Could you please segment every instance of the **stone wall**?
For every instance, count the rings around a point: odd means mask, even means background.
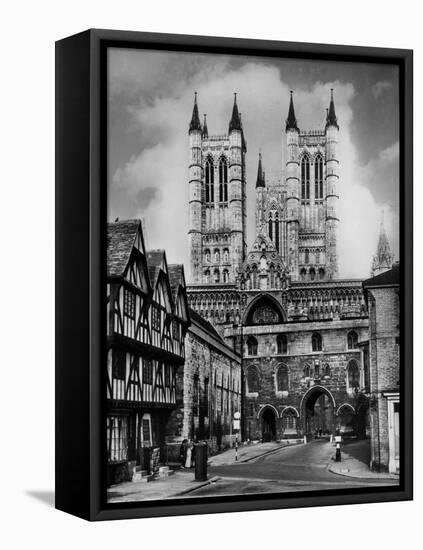
[[[370,361],[370,383],[371,405],[370,410],[371,432],[371,468],[377,471],[385,471],[389,470],[390,448],[388,405],[388,394],[399,393],[399,297],[396,287],[385,288],[372,288],[369,294],[369,309],[370,331],[369,347]]]

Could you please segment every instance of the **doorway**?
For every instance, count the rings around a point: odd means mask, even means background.
[[[276,416],[274,411],[268,406],[263,412],[261,417],[262,427],[262,441],[267,442],[272,441],[276,439]]]

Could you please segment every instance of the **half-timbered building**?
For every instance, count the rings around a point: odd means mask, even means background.
[[[160,250],[146,252],[140,220],[128,220],[108,224],[107,263],[107,445],[110,483],[131,479],[134,468],[138,465],[143,468],[150,455],[144,449],[163,447],[169,434],[168,426],[172,413],[176,408],[177,372],[184,362],[184,341],[189,322],[183,266],[168,266],[165,252]],[[169,270],[178,275],[173,293],[169,280]]]

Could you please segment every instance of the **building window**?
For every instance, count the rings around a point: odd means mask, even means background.
[[[304,368],[304,378],[309,378],[310,376],[310,369],[309,365],[306,365]]]
[[[313,333],[312,338],[312,350],[313,352],[322,351],[322,336],[318,333]]]
[[[220,261],[220,253],[218,249],[215,249],[214,252],[214,259],[215,263],[219,263]]]
[[[347,339],[348,345],[348,349],[357,349],[358,345],[358,336],[356,332],[354,331],[350,331],[348,334]]]
[[[173,339],[179,341],[179,324],[177,320],[175,319],[173,319],[172,324],[172,333]]]
[[[165,376],[165,387],[170,387],[171,375],[171,366],[166,364],[163,365]]]
[[[210,263],[211,258],[211,254],[209,249],[206,249],[205,252],[205,259],[207,263]]]
[[[226,283],[229,281],[229,271],[226,269],[224,269],[223,272],[223,282]]]
[[[314,165],[315,171],[315,199],[319,200],[323,199],[323,161],[322,157],[319,153],[315,159]]]
[[[326,377],[330,377],[331,375],[331,370],[329,364],[326,364],[324,368],[324,376]]]
[[[351,390],[358,389],[360,385],[360,373],[358,365],[356,361],[355,360],[351,360],[348,364],[347,369],[347,377],[348,389]]]
[[[290,408],[283,410],[282,419],[282,423],[284,431],[288,429],[294,430],[296,429],[296,425],[297,415],[295,411]]]
[[[259,377],[257,369],[255,366],[250,366],[247,372],[247,387],[248,393],[257,393],[259,390]]]
[[[303,282],[306,278],[306,269],[304,268],[302,268],[300,272],[300,277],[302,281],[303,279]]]
[[[319,270],[318,271],[320,280],[323,280],[325,276],[325,270],[323,268],[319,268]]]
[[[126,376],[126,353],[119,350],[113,350],[113,357],[112,376],[114,379],[121,380],[125,380]]]
[[[229,263],[229,251],[226,247],[223,251],[223,262],[225,263]]]
[[[208,158],[205,165],[205,181],[206,197],[205,199],[206,203],[214,203],[214,168],[212,159]]]
[[[210,270],[206,270],[204,276],[205,274],[205,281],[206,283],[210,283]]]
[[[161,316],[160,309],[158,305],[152,303],[151,310],[152,326],[153,330],[160,332]]]
[[[142,374],[143,380],[143,384],[150,384],[150,386],[153,382],[153,370],[152,361],[149,359],[144,359],[143,361]]]
[[[273,240],[273,220],[271,219],[269,219],[268,224],[268,235],[271,240]]]
[[[309,250],[307,249],[305,249],[304,254],[304,263],[307,264],[309,263]]]
[[[286,334],[282,334],[277,336],[277,353],[280,354],[285,354],[287,353],[288,343]]]
[[[279,251],[279,243],[280,237],[279,224],[278,213],[276,213],[276,218],[274,224],[275,241],[275,246],[278,251]]]
[[[315,280],[316,273],[314,268],[310,268],[309,274],[310,276],[310,280],[313,281]]]
[[[128,420],[126,416],[107,416],[107,440],[108,458],[109,462],[125,461],[127,458],[127,451],[128,445],[127,441],[128,437]]]
[[[310,196],[310,161],[308,156],[303,156],[301,163],[301,198],[304,200],[309,200]]]
[[[282,391],[288,391],[288,369],[286,365],[280,365],[277,370],[276,377],[276,383],[277,391],[281,392]]]
[[[135,319],[135,296],[132,292],[125,288],[124,291],[124,315],[132,319]]]
[[[258,347],[257,339],[253,336],[249,336],[247,340],[247,343],[248,355],[257,355],[257,351]]]
[[[214,281],[215,283],[219,283],[220,279],[220,273],[218,269],[215,269],[214,272]]]
[[[227,162],[225,158],[221,158],[219,165],[219,202],[228,202],[228,173]]]

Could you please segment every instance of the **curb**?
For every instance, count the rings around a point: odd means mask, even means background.
[[[174,495],[172,495],[173,497],[178,496],[182,496],[190,493],[198,489],[220,480],[221,479],[219,476],[215,476],[201,483],[200,484],[185,490]]]
[[[354,479],[365,480],[388,480],[395,481],[395,480],[399,481],[399,476],[395,476],[394,474],[388,474],[388,476],[377,476],[369,475],[364,477],[350,472],[341,472],[334,469],[332,464],[328,461],[327,467],[327,471],[333,474]],[[371,473],[370,471],[369,469],[369,473]]]

